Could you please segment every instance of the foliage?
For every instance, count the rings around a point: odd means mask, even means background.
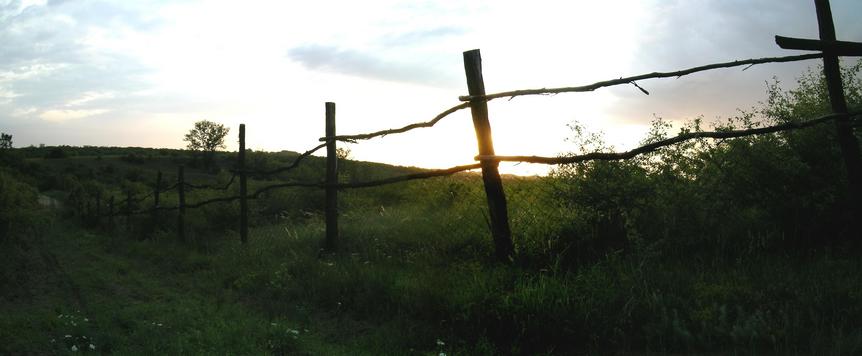
[[[0,134],[0,149],[10,149],[13,147],[12,136],[11,134],[1,133]]]
[[[225,147],[224,140],[230,129],[221,124],[206,120],[202,120],[195,123],[193,128],[185,136],[183,140],[188,142],[187,147],[189,150],[201,152],[207,164],[211,163],[215,152],[219,149]]]
[[[12,175],[0,169],[0,240],[4,240],[11,235],[21,233],[34,224],[35,222],[38,197],[37,191],[31,186],[25,183],[19,181]]]

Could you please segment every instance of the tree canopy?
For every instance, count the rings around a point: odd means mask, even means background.
[[[230,130],[223,125],[212,121],[203,120],[195,123],[194,128],[185,135],[184,141],[188,142],[187,146],[189,150],[207,152],[214,152],[220,148],[225,148],[224,139]]]

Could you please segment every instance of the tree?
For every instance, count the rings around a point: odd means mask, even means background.
[[[221,148],[225,148],[224,140],[230,129],[219,123],[203,120],[195,123],[194,128],[185,135],[184,141],[188,142],[187,149],[194,151],[200,151],[204,159],[205,165],[209,166],[212,163],[215,152]]]
[[[11,149],[13,144],[12,139],[12,134],[0,133],[0,149]]]

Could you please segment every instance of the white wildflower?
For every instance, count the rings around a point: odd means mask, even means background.
[[[72,336],[68,334],[67,334],[63,337],[66,338],[71,338]]]
[[[72,353],[73,352],[77,352],[78,350],[77,346],[75,345],[74,344],[71,348]]]
[[[96,348],[94,344],[89,344],[89,349],[91,350],[95,350]]]
[[[445,344],[442,340],[438,339],[436,341],[437,346],[441,347],[445,345]]]

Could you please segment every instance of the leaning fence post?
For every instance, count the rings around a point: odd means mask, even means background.
[[[184,170],[184,166],[180,165],[178,168],[177,184],[178,192],[178,206],[177,225],[178,237],[180,242],[185,242],[184,213],[185,215],[185,195]]]
[[[496,254],[499,260],[507,263],[512,261],[514,251],[508,217],[506,199],[498,169],[499,161],[491,160],[481,160],[482,175],[490,213],[492,236],[494,241]],[[484,156],[491,156],[495,155],[489,119],[487,102],[484,97],[485,91],[482,72],[480,51],[476,49],[463,53],[464,64],[469,94],[471,98],[470,102],[471,112],[478,143],[479,155]]]
[[[326,228],[325,250],[332,252],[336,249],[338,234],[337,190],[336,186],[337,182],[337,169],[336,140],[331,138],[336,135],[335,116],[335,103],[331,102],[325,102],[325,131],[327,152],[326,169],[326,186],[325,190],[326,200],[325,208]]]
[[[248,237],[248,204],[246,195],[247,193],[247,178],[245,168],[245,124],[240,124],[239,131],[239,145],[238,160],[240,183],[240,231],[241,244],[246,244]]]

